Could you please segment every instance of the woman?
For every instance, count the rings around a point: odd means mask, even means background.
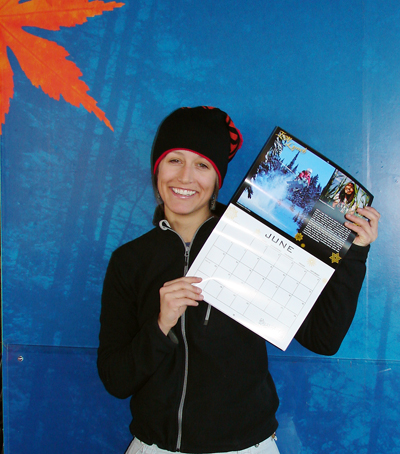
[[[155,215],[155,228],[141,237],[122,246],[113,253],[106,273],[102,298],[100,341],[98,353],[98,370],[106,389],[115,396],[121,398],[131,397],[132,421],[129,428],[134,438],[126,453],[145,452],[155,454],[167,451],[189,453],[211,453],[248,450],[254,454],[279,453],[274,440],[278,424],[275,415],[279,402],[275,387],[268,369],[268,358],[264,340],[227,316],[207,305],[196,285],[202,279],[185,276],[188,269],[217,222],[224,208],[215,202],[217,191],[222,185],[229,161],[241,146],[241,135],[226,113],[214,108],[197,107],[177,109],[163,121],[153,144],[152,165],[155,185],[160,203]],[[368,245],[376,238],[379,215],[373,208],[359,210],[372,221],[357,219],[358,225],[348,224],[358,235],[355,242],[295,337],[301,344],[318,353],[335,354],[352,321],[364,275]]]
[[[353,183],[349,182],[339,193],[335,195],[333,201],[332,205],[334,208],[336,207],[342,211],[345,212],[349,211],[350,209],[354,210],[353,206],[355,202],[355,188]]]

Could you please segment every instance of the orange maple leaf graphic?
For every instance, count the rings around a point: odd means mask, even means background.
[[[5,115],[9,112],[10,100],[14,94],[13,73],[7,55],[7,47],[11,49],[18,61],[23,71],[35,87],[41,87],[46,94],[59,101],[61,94],[67,102],[77,107],[83,106],[88,112],[92,112],[112,130],[112,126],[102,110],[97,107],[97,102],[87,94],[89,88],[84,81],[79,79],[82,75],[80,69],[72,61],[65,59],[69,54],[64,48],[51,41],[36,36],[24,31],[21,27],[30,26],[50,30],[60,30],[60,26],[69,27],[86,22],[88,17],[96,16],[124,5],[124,3],[82,0],[33,0],[20,4],[18,0],[0,0],[0,135],[1,125],[5,123]]]

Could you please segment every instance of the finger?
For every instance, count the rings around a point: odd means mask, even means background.
[[[366,231],[370,231],[375,238],[375,240],[377,235],[378,229],[378,224],[380,217],[380,213],[372,207],[367,207],[363,208],[358,208],[357,212],[364,217],[361,218],[357,216],[349,214],[346,218],[352,221],[355,225],[360,225],[366,229]]]
[[[351,230],[356,233],[360,236],[365,236],[369,233],[367,233],[367,229],[365,227],[355,223],[351,222],[345,222],[345,226]]]
[[[168,286],[183,283],[189,283],[187,284],[199,283],[203,280],[202,279],[198,277],[195,277],[191,276],[193,277],[181,277],[177,279],[170,281],[165,282],[164,285],[164,286]]]
[[[161,307],[170,310],[176,310],[176,308],[183,305],[198,306],[198,301],[202,301],[204,298],[202,294],[201,295],[201,290],[194,287],[187,289],[180,289],[172,291],[168,291],[170,287],[160,289],[160,301]]]
[[[173,292],[161,293],[162,297],[170,304],[182,304],[181,301],[183,299],[197,301],[199,301],[203,299],[203,295],[201,293],[201,289],[197,289],[196,291],[193,291],[189,289],[180,289],[178,290]]]
[[[357,211],[358,215],[349,213],[346,214],[346,219],[357,225],[363,226],[366,229],[372,228],[377,230],[379,218],[380,218],[380,214],[374,209],[370,207],[364,208],[358,208]],[[347,224],[346,226],[350,228]]]
[[[165,297],[165,296],[169,295],[172,297],[177,298],[181,297],[188,296],[195,298],[198,298],[202,291],[201,288],[191,284],[185,283],[177,283],[171,285],[165,286],[160,289],[160,295]]]
[[[374,207],[370,206],[365,206],[363,207],[359,207],[360,210],[364,210],[378,217],[380,217],[380,214]]]
[[[188,296],[194,299],[198,299],[202,291],[202,289],[193,284],[190,284],[186,282],[181,281],[170,285],[164,286],[160,289],[160,297],[164,297],[168,295],[173,298],[176,298]]]
[[[364,216],[370,220],[370,221],[375,222],[379,221],[379,220],[381,216],[380,214],[375,208],[371,207],[365,207],[363,208],[359,208],[358,207],[357,212],[363,216]]]
[[[356,239],[355,237],[354,243],[361,246],[366,246],[376,240],[377,236],[377,228],[372,228],[370,224],[367,222],[362,225],[357,224],[350,222],[346,222],[345,225],[350,229],[357,234]]]
[[[367,219],[364,217],[357,216],[356,214],[348,213],[345,216],[347,220],[348,220],[354,223],[355,224],[368,226],[369,224],[369,219]]]
[[[186,308],[185,309],[189,306],[193,307],[197,307],[199,304],[199,302],[195,300],[187,298],[182,298],[179,302],[179,304],[173,309],[178,312],[182,310],[182,308]]]
[[[360,236],[369,236],[372,229],[370,224],[369,221],[360,218],[356,216],[350,215],[348,221],[346,221],[344,225],[351,230],[356,233]]]

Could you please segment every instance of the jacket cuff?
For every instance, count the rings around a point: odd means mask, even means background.
[[[360,260],[365,262],[368,256],[369,251],[370,249],[370,245],[366,246],[361,246],[354,244],[352,244],[345,257],[346,258],[356,260]]]
[[[170,348],[175,348],[179,343],[178,339],[174,332],[171,329],[167,336],[163,333],[159,326],[158,321],[158,313],[157,315],[148,321],[149,328],[156,339],[166,346]]]

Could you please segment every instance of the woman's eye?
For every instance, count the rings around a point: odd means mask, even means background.
[[[207,169],[209,168],[207,164],[203,163],[199,163],[199,167]]]

